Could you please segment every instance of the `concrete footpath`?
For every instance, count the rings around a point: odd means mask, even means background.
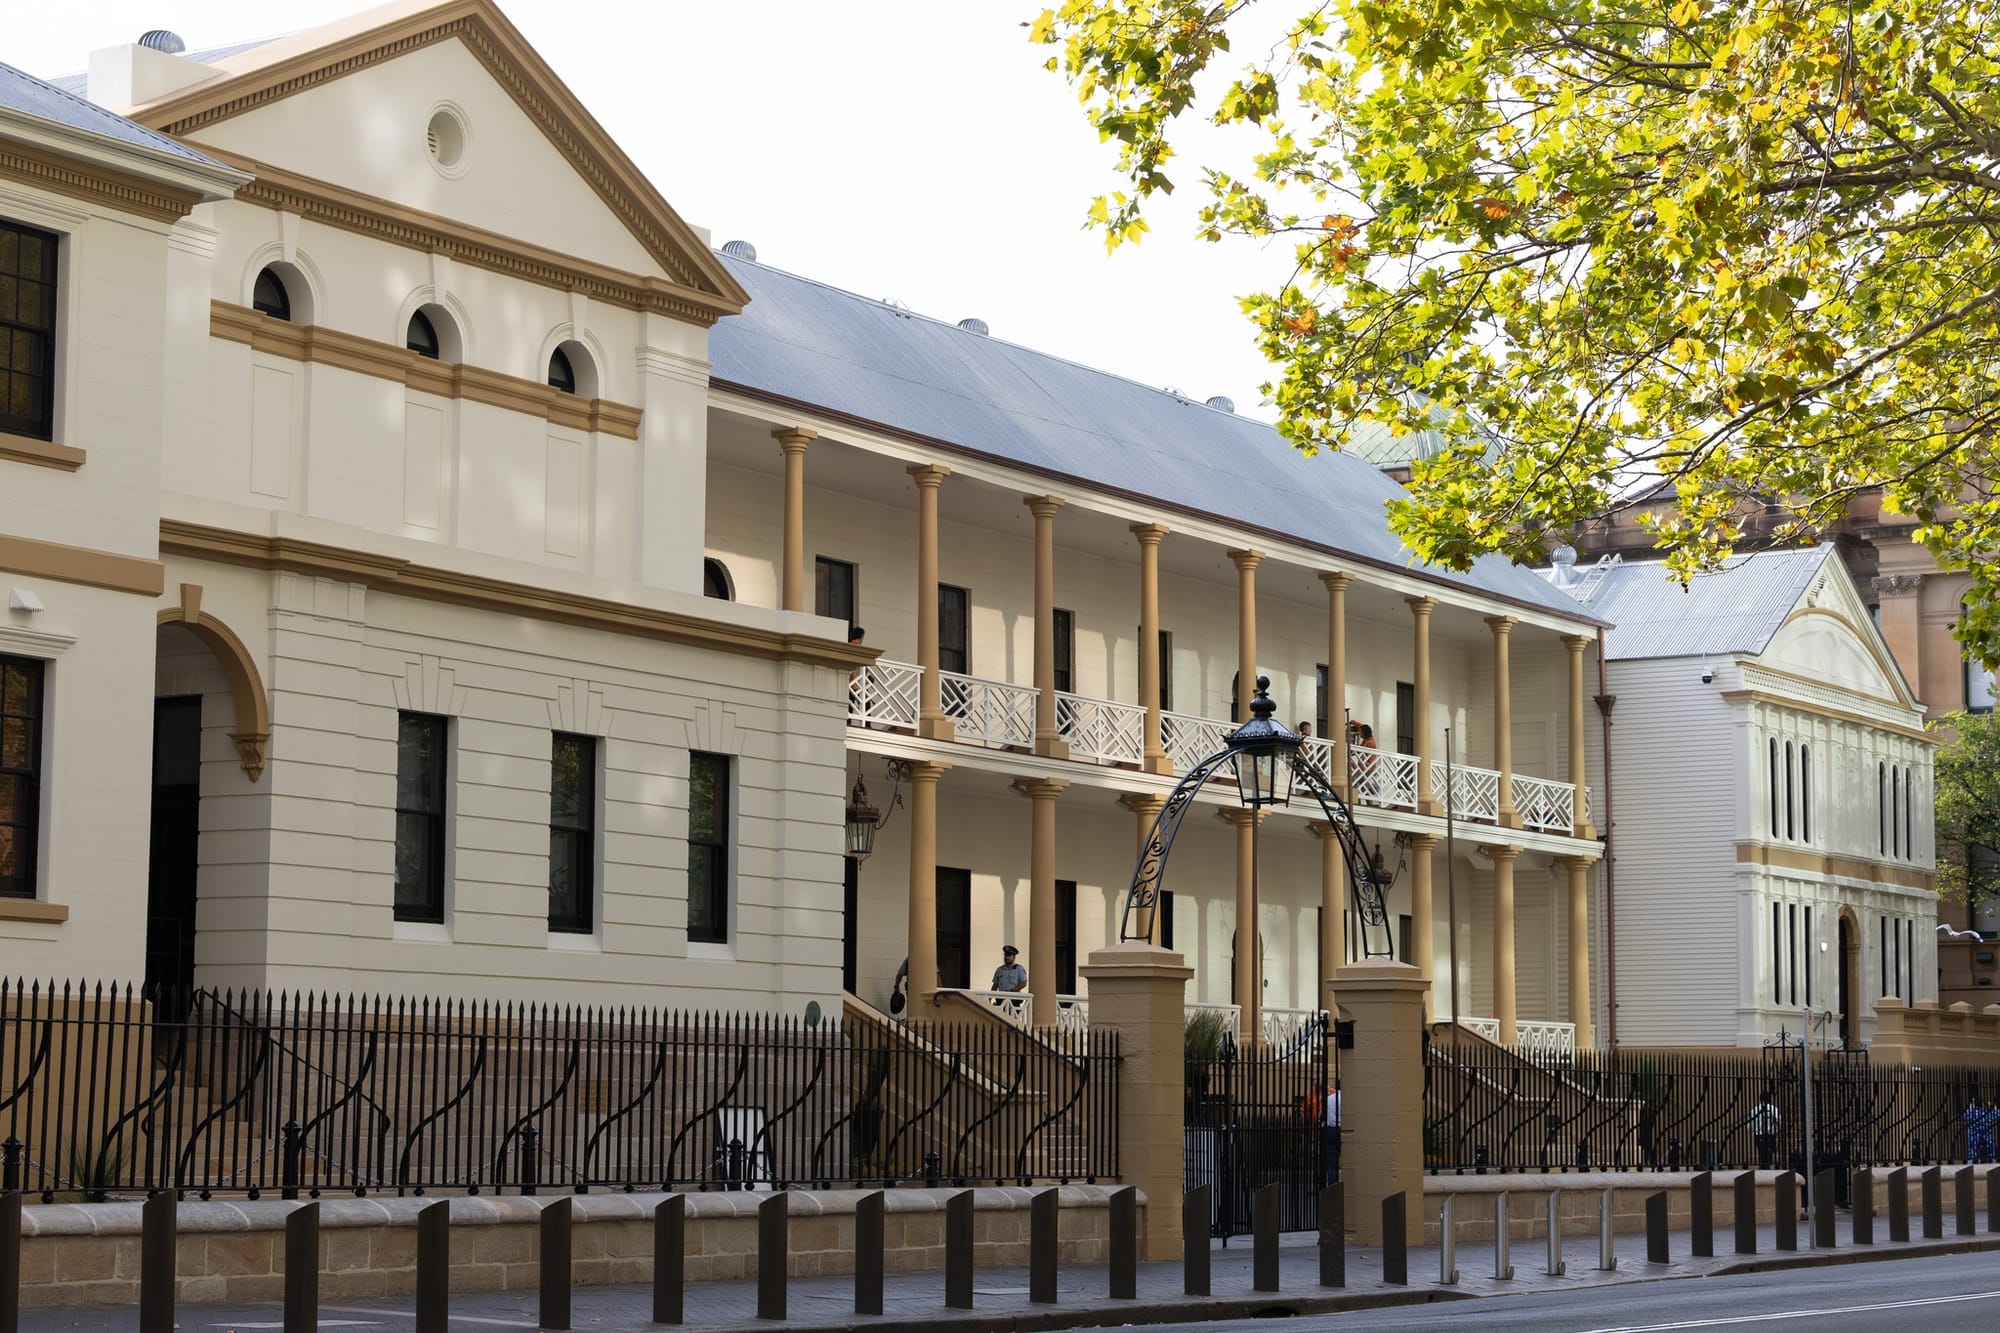
[[[1457,1249],[1458,1282],[1441,1285],[1437,1247],[1411,1250],[1407,1288],[1382,1282],[1380,1250],[1349,1246],[1346,1288],[1320,1288],[1315,1237],[1301,1233],[1283,1238],[1278,1292],[1253,1292],[1249,1238],[1212,1248],[1212,1297],[1185,1297],[1178,1262],[1140,1265],[1136,1301],[1111,1301],[1104,1267],[1080,1266],[1061,1270],[1057,1305],[1031,1305],[1025,1268],[981,1269],[975,1274],[973,1311],[946,1309],[942,1272],[888,1274],[883,1316],[855,1316],[851,1276],[796,1278],[789,1285],[786,1323],[758,1320],[755,1285],[748,1282],[690,1284],[685,1293],[685,1328],[729,1331],[757,1326],[803,1330],[863,1329],[878,1333],[951,1327],[1022,1331],[1242,1318],[1258,1315],[1325,1313],[1768,1270],[1791,1267],[2000,1250],[2000,1233],[1853,1247],[1844,1213],[1837,1248],[1791,1252],[1774,1252],[1775,1228],[1760,1227],[1758,1254],[1692,1258],[1688,1232],[1671,1235],[1670,1263],[1647,1263],[1644,1236],[1617,1236],[1614,1270],[1600,1270],[1597,1237],[1570,1237],[1564,1248],[1565,1274],[1552,1277],[1545,1272],[1546,1246],[1541,1240],[1513,1244],[1514,1278],[1495,1278],[1491,1241]],[[577,1288],[569,1326],[598,1333],[653,1328],[650,1286]],[[539,1294],[529,1290],[453,1295],[451,1325],[468,1333],[496,1329],[538,1329]],[[283,1308],[273,1303],[180,1306],[175,1324],[182,1333],[281,1329]],[[329,1301],[320,1308],[320,1326],[404,1330],[414,1325],[413,1305],[406,1299]],[[138,1310],[123,1307],[23,1311],[20,1328],[40,1332],[137,1330]],[[1730,1249],[1734,1233],[1717,1236],[1718,1249]]]

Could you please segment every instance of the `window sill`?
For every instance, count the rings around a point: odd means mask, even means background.
[[[0,432],[0,459],[74,472],[85,462],[86,454],[82,449],[46,441]]]
[[[592,953],[602,953],[602,944],[594,932],[549,931],[546,945],[550,950]]]
[[[439,943],[449,944],[453,940],[447,927],[440,923],[406,921],[398,920],[393,923],[392,938],[397,941]]]
[[[735,962],[735,956],[732,946],[724,942],[707,942],[690,940],[687,945],[687,957],[691,959],[701,959],[730,962]]]
[[[67,905],[31,899],[0,898],[0,921],[36,922],[54,924],[66,922],[71,912]]]

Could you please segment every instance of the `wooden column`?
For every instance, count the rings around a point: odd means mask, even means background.
[[[1416,749],[1417,767],[1415,798],[1418,812],[1425,814],[1440,813],[1432,797],[1431,754],[1431,672],[1429,648],[1431,615],[1438,601],[1430,596],[1405,599],[1413,615],[1413,673],[1414,741]],[[1429,968],[1424,967],[1425,978],[1429,979]]]
[[[1433,886],[1433,851],[1442,840],[1436,835],[1425,833],[1409,834],[1412,902],[1412,957],[1405,960],[1414,966],[1427,984],[1434,979]]]
[[[1135,524],[1130,528],[1140,546],[1140,624],[1139,629],[1140,703],[1145,707],[1142,769],[1155,774],[1171,774],[1174,767],[1164,751],[1162,740],[1161,667],[1159,655],[1159,594],[1158,549],[1169,529],[1159,524]]]
[[[1515,928],[1515,864],[1523,848],[1513,845],[1485,846],[1484,851],[1492,861],[1494,873],[1493,959],[1494,1012],[1499,1026],[1501,1043],[1510,1047],[1516,1045],[1517,1001]]]
[[[1563,636],[1562,642],[1568,651],[1568,764],[1566,778],[1575,788],[1573,815],[1575,836],[1594,837],[1587,809],[1587,776],[1584,722],[1584,652],[1591,640],[1585,635]]]
[[[807,609],[807,591],[805,567],[804,488],[804,459],[807,446],[817,436],[813,430],[793,427],[774,431],[783,455],[783,529],[781,609],[790,612],[802,612]]]
[[[1257,927],[1256,860],[1255,842],[1257,811],[1236,806],[1218,811],[1218,815],[1234,827],[1236,852],[1235,899],[1234,999],[1240,1008],[1239,1050],[1251,1050],[1260,1035],[1259,970],[1261,943]]]
[[[939,549],[938,492],[944,478],[949,475],[949,468],[922,464],[907,469],[918,489],[918,549],[917,590],[918,658],[922,670],[919,699],[918,734],[930,738],[949,741],[955,736],[952,721],[943,714],[941,703],[939,616]]]
[[[1569,982],[1569,1016],[1576,1029],[1575,1041],[1578,1051],[1592,1048],[1590,953],[1590,933],[1588,877],[1592,859],[1580,857],[1558,858],[1568,875]]]
[[[1346,869],[1341,843],[1331,824],[1314,820],[1307,827],[1320,842],[1321,854],[1318,990],[1319,1000],[1332,1013],[1334,1009],[1333,976],[1346,962],[1344,907],[1347,900]],[[1334,722],[1330,714],[1329,726]]]
[[[1050,758],[1067,758],[1070,751],[1059,730],[1055,675],[1054,586],[1054,554],[1053,517],[1064,502],[1053,495],[1026,497],[1023,502],[1033,512],[1035,535],[1034,576],[1035,626],[1033,652],[1033,682],[1037,690],[1034,753]]]
[[[1241,549],[1228,552],[1239,573],[1239,587],[1237,705],[1234,721],[1240,724],[1251,719],[1250,706],[1255,694],[1257,674],[1257,637],[1255,572],[1264,557],[1262,552],[1251,549]]]
[[[909,1017],[913,1020],[930,1017],[937,980],[936,869],[937,794],[939,781],[949,765],[916,760],[910,764],[910,854],[908,912]]]
[[[1510,655],[1511,628],[1518,622],[1513,616],[1488,617],[1486,623],[1492,631],[1495,675],[1494,712],[1494,766],[1499,774],[1498,813],[1496,821],[1500,827],[1519,828],[1521,823],[1514,802],[1512,790],[1512,739]]]
[[[1031,802],[1030,890],[1028,932],[1028,973],[1033,1025],[1039,1028],[1052,1028],[1058,1024],[1058,981],[1056,963],[1056,801],[1068,784],[1064,781],[1052,779],[1019,779],[1012,785]]]
[[[1325,739],[1332,743],[1333,750],[1328,781],[1345,801],[1348,797],[1348,737],[1345,730],[1346,656],[1345,593],[1352,580],[1353,575],[1343,572],[1322,572],[1319,577],[1328,591],[1328,661],[1327,698],[1322,707],[1327,719]]]

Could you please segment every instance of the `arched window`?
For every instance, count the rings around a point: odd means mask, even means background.
[[[1800,804],[1800,839],[1809,843],[1811,839],[1811,815],[1812,797],[1809,746],[1802,743],[1799,750],[1801,799]]]
[[[1878,854],[1887,854],[1887,786],[1886,765],[1878,761]]]
[[[574,394],[578,391],[575,372],[565,348],[559,347],[551,355],[548,370],[547,381],[550,386],[563,393]]]
[[[1788,840],[1795,838],[1795,807],[1793,742],[1788,739],[1785,743],[1785,835]]]
[[[431,320],[422,309],[412,313],[406,333],[406,348],[425,358],[435,360],[440,359],[440,346],[437,331]]]
[[[1915,857],[1913,833],[1914,770],[1907,767],[1904,771],[1904,829],[1903,840],[1904,856],[1911,859]]]
[[[1892,768],[1890,772],[1890,799],[1889,812],[1890,852],[1892,856],[1901,856],[1899,837],[1901,825],[1900,814],[1902,795],[1900,783],[1901,775],[1901,768]]]
[[[713,558],[705,558],[703,564],[703,592],[706,597],[727,601],[733,601],[733,584],[727,569],[721,561]]]
[[[1770,836],[1776,838],[1779,827],[1779,804],[1780,780],[1777,739],[1773,737],[1768,740],[1769,756],[1769,790]]]
[[[252,303],[254,309],[272,318],[289,322],[292,317],[292,305],[289,291],[283,280],[273,268],[266,267],[259,272],[254,284]]]

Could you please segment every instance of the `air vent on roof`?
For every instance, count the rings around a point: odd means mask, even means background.
[[[1206,399],[1206,405],[1216,410],[1231,414],[1235,413],[1235,407],[1232,399],[1226,396],[1218,395]]]
[[[185,50],[185,42],[180,36],[170,30],[156,29],[145,32],[137,41],[140,46],[171,55],[182,54]]]
[[[1163,387],[1163,392],[1177,399],[1185,399],[1186,395],[1176,386],[1169,385]]]
[[[910,318],[910,308],[907,303],[896,297],[886,297],[881,299],[881,303],[890,309],[900,317]]]
[[[970,333],[986,337],[990,332],[987,322],[977,317],[968,317],[957,322],[959,328]]]
[[[739,239],[726,242],[721,248],[722,253],[731,257],[754,263],[757,259],[757,249],[751,242]]]

